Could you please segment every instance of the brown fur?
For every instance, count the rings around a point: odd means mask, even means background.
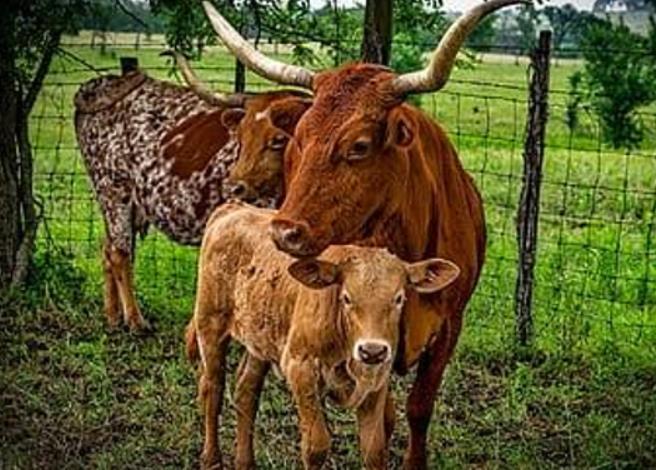
[[[355,64],[319,74],[314,83],[315,101],[300,120],[285,156],[286,199],[273,223],[273,232],[279,247],[297,256],[317,255],[329,245],[357,242],[364,245],[384,246],[403,259],[410,261],[435,256],[452,259],[462,268],[462,274],[454,284],[443,292],[421,299],[414,295],[409,296],[403,324],[403,343],[396,365],[401,373],[419,362],[417,377],[407,405],[411,436],[405,462],[406,468],[426,468],[426,434],[437,390],[445,367],[453,352],[460,331],[464,309],[475,288],[485,256],[485,227],[480,197],[471,179],[463,169],[454,149],[442,129],[419,110],[401,102],[400,98],[390,93],[389,84],[394,75],[381,67],[364,64]],[[356,160],[347,159],[362,138],[370,143],[365,153]],[[292,226],[300,228],[292,243],[284,240],[283,233]]]
[[[166,134],[162,140],[162,152],[164,158],[172,160],[171,172],[182,178],[188,178],[194,173],[205,168],[210,159],[228,142],[229,136],[228,129],[222,125],[220,118],[223,110],[217,110],[208,112],[202,112],[186,120]]]
[[[206,466],[220,461],[216,422],[220,411],[226,345],[231,337],[244,344],[250,357],[261,362],[249,365],[249,360],[240,372],[240,389],[259,393],[263,372],[262,361],[279,365],[288,382],[299,411],[304,465],[308,468],[319,467],[329,448],[329,435],[321,409],[320,398],[325,388],[339,404],[357,409],[365,465],[369,468],[385,468],[386,446],[393,424],[387,391],[387,384],[392,358],[396,349],[401,311],[408,286],[418,289],[427,282],[435,289],[452,282],[458,271],[451,263],[438,260],[407,265],[386,250],[351,246],[331,248],[324,255],[324,261],[305,260],[291,266],[293,276],[316,289],[304,287],[288,273],[288,267],[294,259],[276,249],[267,233],[274,212],[235,203],[228,203],[215,211],[208,223],[200,253],[198,288],[194,316],[188,329],[187,348],[195,335],[201,359],[200,393],[205,412],[206,430],[203,461]],[[254,401],[250,399],[238,413],[238,461],[252,463],[251,428],[249,423],[254,417]],[[357,358],[361,347],[384,344],[382,358],[372,366]],[[441,271],[429,273],[428,266],[439,266]],[[243,397],[236,397],[238,403],[244,403]]]

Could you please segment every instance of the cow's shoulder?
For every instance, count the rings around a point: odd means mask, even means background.
[[[144,84],[148,77],[140,71],[134,71],[123,76],[107,75],[92,79],[82,84],[75,95],[74,100],[75,108],[78,113],[95,113],[111,107],[137,88]]]

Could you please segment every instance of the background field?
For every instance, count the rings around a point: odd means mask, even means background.
[[[444,91],[421,97],[420,106],[446,127],[467,169],[473,174],[484,197],[489,232],[488,259],[481,283],[467,313],[464,334],[447,377],[431,428],[431,464],[447,467],[599,467],[646,468],[656,466],[656,258],[654,245],[656,202],[656,116],[653,109],[643,109],[647,137],[640,150],[612,151],[601,142],[593,115],[583,112],[580,128],[571,133],[564,122],[568,77],[582,65],[577,61],[560,60],[552,70],[549,122],[541,210],[535,308],[536,344],[528,351],[514,347],[513,299],[516,271],[515,217],[520,186],[527,93],[527,65],[492,53],[471,69],[457,71]],[[155,232],[139,244],[136,276],[141,306],[157,330],[144,338],[105,330],[100,306],[102,282],[99,254],[103,228],[76,145],[72,121],[72,97],[80,83],[97,75],[69,57],[61,55],[54,63],[35,110],[31,131],[36,163],[36,188],[46,219],[40,233],[38,259],[40,274],[32,289],[7,304],[2,327],[2,406],[0,456],[7,467],[140,468],[195,466],[200,449],[200,419],[194,403],[195,375],[182,356],[182,331],[193,306],[196,249],[176,246]],[[257,442],[258,460],[263,468],[293,468],[299,464],[294,409],[281,381],[271,376],[263,396]],[[119,55],[134,55],[152,76],[176,80],[160,53],[159,37],[133,50],[134,37],[118,37],[103,56],[84,37],[67,39],[67,50],[102,71],[117,71]],[[329,412],[336,438],[330,468],[357,468],[358,456],[351,415],[333,409]],[[217,47],[209,50],[194,68],[218,89],[231,90],[233,59]],[[406,435],[402,404],[411,378],[397,379],[399,424],[393,447],[394,463],[399,463]],[[271,88],[269,84],[249,74],[249,90]],[[234,417],[228,405],[228,420],[221,429],[230,437]]]

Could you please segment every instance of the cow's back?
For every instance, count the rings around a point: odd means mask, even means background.
[[[114,201],[124,201],[136,206],[145,221],[154,225],[174,240],[183,243],[199,243],[208,214],[222,201],[222,182],[237,155],[238,144],[232,140],[220,121],[222,109],[209,105],[190,90],[141,75],[144,79],[139,83],[124,84],[130,77],[104,77],[92,80],[82,85],[75,98],[76,107],[75,124],[79,146],[96,193],[104,210]]]

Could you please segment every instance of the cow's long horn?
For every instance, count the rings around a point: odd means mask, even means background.
[[[503,7],[515,4],[532,4],[526,0],[490,0],[475,7],[464,14],[453,23],[442,38],[431,57],[429,65],[425,69],[418,71],[401,75],[392,82],[394,93],[403,94],[436,91],[442,88],[447,82],[458,52],[468,36],[482,19],[491,13]]]
[[[233,95],[221,93],[213,91],[200,81],[198,77],[192,69],[187,59],[182,53],[172,50],[168,50],[161,53],[162,56],[167,55],[173,57],[177,66],[180,70],[185,81],[191,90],[204,100],[211,104],[219,106],[238,107],[243,106],[245,98],[244,95],[235,94]]]
[[[314,73],[305,68],[280,62],[269,58],[262,54],[249,44],[223,17],[210,2],[204,1],[203,5],[208,18],[217,34],[228,48],[245,66],[266,79],[282,84],[302,87],[311,89]]]

